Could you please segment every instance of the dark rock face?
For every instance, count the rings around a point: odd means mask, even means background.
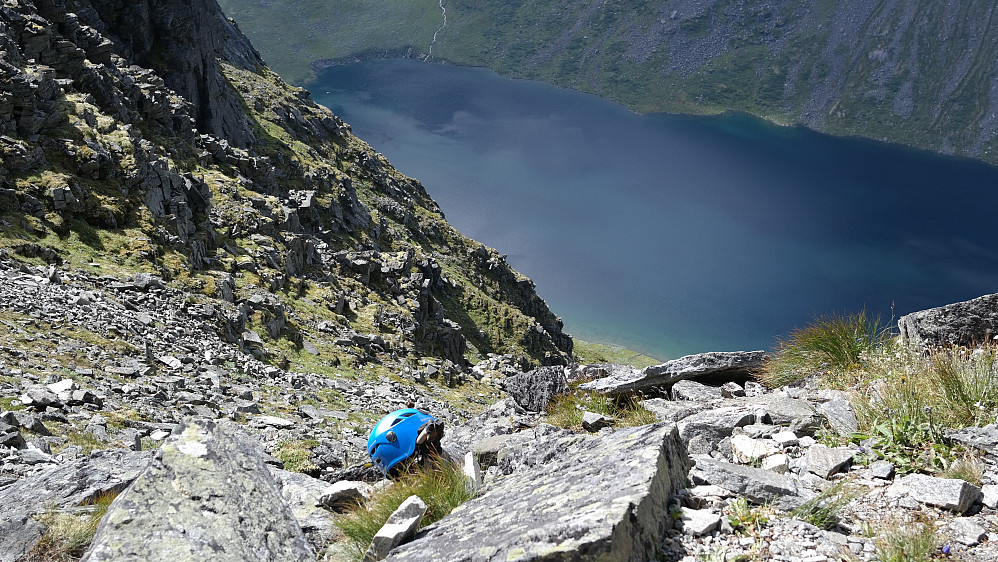
[[[648,367],[638,372],[626,371],[583,384],[580,388],[614,395],[641,392],[667,388],[679,381],[691,379],[704,383],[718,384],[730,381],[747,381],[761,366],[767,355],[764,351],[741,352],[714,352],[685,356],[656,366]]]
[[[119,492],[131,483],[145,468],[152,455],[148,453],[120,450],[97,451],[88,457],[51,468],[33,476],[24,478],[5,488],[0,489],[0,562],[12,562],[21,558],[39,541],[46,527],[32,517],[52,507],[59,508],[69,508],[90,503],[101,494]]]
[[[670,497],[683,485],[690,464],[673,424],[655,424],[604,435],[579,435],[556,431],[546,433],[551,437],[532,440],[512,473],[496,480],[483,495],[466,503],[461,509],[426,529],[418,539],[394,550],[386,560],[513,560],[644,561],[655,556],[657,543],[672,524],[666,505]]]
[[[971,346],[988,342],[998,334],[998,293],[970,300],[912,313],[901,317],[898,322],[899,331],[903,340],[912,345],[925,350],[951,345],[964,346]]]
[[[245,147],[254,139],[237,98],[228,94],[229,87],[219,68],[219,61],[225,61],[242,69],[254,71],[263,66],[263,61],[247,39],[226,19],[214,0],[195,0],[191,2],[177,2],[173,0],[97,0],[90,3],[93,8],[80,11],[81,21],[110,37],[115,44],[117,52],[134,64],[154,69],[160,74],[168,86],[197,107],[195,119],[199,132],[227,139],[236,146]]]
[[[543,411],[549,402],[556,396],[567,392],[569,388],[564,372],[564,368],[557,366],[550,366],[536,369],[527,373],[523,373],[506,378],[504,382],[504,390],[515,400],[518,405],[527,410],[537,412]]]
[[[314,560],[313,552],[258,450],[234,424],[205,421],[180,424],[156,454],[149,466],[122,495],[117,498],[102,521],[90,549],[83,561],[122,560],[174,561],[179,560]]]

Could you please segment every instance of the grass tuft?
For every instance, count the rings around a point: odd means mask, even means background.
[[[861,360],[864,355],[871,352],[888,339],[890,333],[881,326],[879,318],[872,319],[864,311],[853,315],[834,314],[817,318],[808,326],[794,331],[788,338],[778,341],[774,359],[769,361],[758,377],[758,381],[770,388],[782,387],[814,374],[840,375],[862,368]]]
[[[100,493],[93,503],[94,511],[84,516],[58,512],[53,509],[39,516],[39,520],[47,529],[40,540],[22,560],[26,562],[65,562],[79,560],[94,538],[98,525],[119,492]]]
[[[863,492],[850,484],[848,480],[840,480],[831,487],[792,511],[792,516],[823,529],[828,530],[838,524],[840,520],[839,514],[851,501],[861,496]]]
[[[769,521],[772,511],[769,507],[763,506],[751,506],[746,497],[739,497],[729,501],[728,506],[723,510],[727,517],[729,523],[735,531],[740,534],[751,535],[758,531],[760,527]]]
[[[441,519],[457,507],[475,495],[468,487],[461,466],[453,461],[439,458],[426,467],[413,467],[396,479],[392,485],[381,491],[347,515],[338,519],[335,523],[347,538],[349,553],[357,560],[361,560],[377,532],[385,523],[390,515],[410,496],[417,495],[427,504],[427,511],[420,525],[425,526]]]
[[[311,461],[311,457],[312,449],[316,448],[319,444],[318,440],[311,439],[306,440],[290,440],[282,441],[274,452],[273,456],[284,464],[284,469],[290,472],[305,473],[310,473],[318,471],[320,467]]]
[[[875,559],[881,562],[921,562],[931,560],[939,545],[938,537],[931,522],[924,520],[920,520],[912,523],[891,522],[881,530],[880,536],[874,541],[876,550]]]
[[[612,417],[616,427],[633,427],[655,423],[657,419],[654,414],[642,406],[638,397],[612,397],[601,393],[582,390],[574,383],[568,393],[556,396],[547,407],[545,421],[552,425],[574,430],[580,430],[584,413],[590,412]]]
[[[971,454],[966,454],[946,463],[945,467],[939,472],[939,476],[945,478],[951,478],[963,480],[976,486],[982,485],[985,466],[984,462],[976,456]]]

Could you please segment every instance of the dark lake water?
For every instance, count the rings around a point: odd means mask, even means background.
[[[539,83],[501,78],[488,71],[403,60],[377,60],[327,69],[310,88],[314,97],[352,125],[353,130],[406,174],[420,180],[458,230],[509,255],[509,263],[535,281],[539,293],[565,322],[567,331],[582,339],[620,344],[663,359],[696,352],[772,348],[776,338],[808,323],[817,314],[857,312],[865,308],[885,319],[998,291],[998,168],[864,140],[834,138],[798,128],[777,127],[743,115],[700,117],[635,114],[600,98]]]

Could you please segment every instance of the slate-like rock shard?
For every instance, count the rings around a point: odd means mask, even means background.
[[[91,547],[83,561],[136,560],[174,562],[181,560],[244,561],[314,560],[315,556],[291,510],[281,499],[279,489],[257,450],[234,424],[199,421],[179,425],[142,474],[114,502],[101,523]]]
[[[713,352],[686,356],[637,371],[625,372],[601,378],[584,384],[579,388],[615,395],[646,391],[656,388],[668,387],[682,380],[692,379],[709,383],[721,383],[731,381],[746,381],[761,367],[766,355],[765,351]]]
[[[608,435],[555,434],[531,444],[526,454],[536,458],[522,464],[517,470],[491,484],[483,495],[464,504],[447,517],[430,527],[417,539],[392,551],[387,560],[406,561],[536,561],[545,560],[610,561],[643,561],[655,557],[657,543],[672,524],[666,502],[684,483],[690,463],[673,424],[657,424],[618,431]]]

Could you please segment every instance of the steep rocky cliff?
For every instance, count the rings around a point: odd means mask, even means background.
[[[998,70],[994,63],[998,43],[994,4],[964,0],[937,2],[926,0],[668,0],[661,2],[633,0],[510,2],[506,1],[424,0],[391,7],[362,2],[257,3],[244,0],[221,0],[222,7],[241,23],[278,72],[295,80],[308,79],[308,59],[320,65],[361,56],[425,56],[467,65],[487,66],[503,74],[543,80],[608,97],[639,111],[698,113],[739,110],[784,123],[801,123],[816,130],[881,139],[998,162],[993,140],[998,127]]]
[[[492,353],[505,354],[514,362],[564,363],[573,345],[530,281],[512,270],[498,253],[453,231],[420,184],[395,170],[326,109],[312,102],[306,91],[288,86],[266,67],[253,47],[212,1],[41,0],[5,2],[0,13],[0,248],[21,259],[122,277],[139,272],[154,273],[212,307],[215,326],[227,340],[248,348],[260,334],[261,358],[299,365],[305,340],[324,363],[383,365],[389,371],[421,367],[420,356],[446,360],[460,370]]]

